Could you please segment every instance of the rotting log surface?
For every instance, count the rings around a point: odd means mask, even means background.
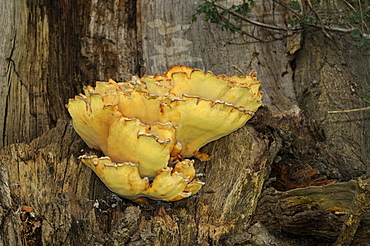
[[[106,244],[110,245],[128,243],[135,245],[163,245],[167,244],[176,245],[217,245],[220,237],[244,228],[253,213],[264,182],[269,173],[270,152],[274,153],[274,144],[267,146],[267,141],[260,138],[252,127],[247,126],[205,149],[216,156],[206,163],[197,162],[196,167],[206,185],[196,196],[178,202],[170,203],[150,201],[147,206],[141,207],[127,200],[121,199],[109,191],[89,169],[78,162],[76,154],[83,154],[85,146],[68,122],[60,121],[57,126],[29,144],[13,144],[1,150],[0,159],[3,167],[9,174],[9,179],[4,175],[2,183],[6,189],[10,189],[10,193],[4,193],[7,197],[7,201],[12,201],[11,208],[9,202],[3,205],[17,223],[9,222],[8,226],[16,231],[13,240],[17,244],[9,244],[3,239],[4,245],[20,245],[20,240],[27,241],[28,245],[36,245],[40,243],[44,245],[76,245]],[[0,235],[5,235],[3,229]]]
[[[94,244],[103,245],[231,245],[253,243],[257,245],[264,245],[268,242],[274,242],[278,246],[297,241],[301,245],[311,245],[322,241],[321,245],[331,245],[339,234],[346,214],[350,209],[354,194],[355,181],[315,187],[309,187],[310,182],[300,183],[300,188],[283,191],[277,191],[273,186],[274,182],[285,180],[279,184],[286,184],[292,181],[284,176],[271,177],[265,184],[273,159],[283,161],[287,152],[287,143],[303,143],[284,122],[291,122],[291,126],[296,126],[296,123],[306,121],[305,127],[311,130],[314,124],[295,111],[273,116],[266,108],[262,108],[251,123],[232,134],[203,148],[204,152],[214,154],[213,160],[206,162],[196,162],[197,174],[206,184],[197,195],[177,202],[169,203],[151,200],[145,207],[120,198],[108,190],[88,168],[78,162],[77,155],[90,151],[75,133],[69,122],[59,121],[57,126],[29,144],[14,144],[4,148],[0,152],[1,167],[3,172],[1,186],[3,198],[1,206],[4,213],[0,234],[3,245],[38,245],[89,245]],[[369,216],[366,212],[355,237],[355,242],[364,243],[369,237]],[[269,118],[266,125],[255,126],[256,121]],[[277,134],[283,127],[286,133],[290,132],[289,138]],[[318,185],[325,185],[327,180],[323,177]]]
[[[332,245],[339,236],[347,215],[351,212],[354,196],[355,198],[357,182],[353,180],[348,182],[332,184],[324,186],[315,186],[304,188],[300,188],[284,192],[279,192],[272,188],[266,189],[263,193],[259,202],[254,218],[254,220],[264,224],[269,231],[274,232],[275,236],[283,238],[285,234],[295,238],[311,238],[320,239],[328,245]],[[369,211],[365,211],[359,228],[353,241],[354,245],[361,245],[369,242],[370,234],[370,215]]]

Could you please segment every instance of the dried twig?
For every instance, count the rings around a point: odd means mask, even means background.
[[[364,32],[364,25],[365,23],[363,17],[363,12],[360,0],[358,2],[360,10],[361,26],[361,34],[365,33]],[[362,39],[362,43],[364,41],[364,37],[365,36],[361,35]]]
[[[356,12],[356,10],[348,1],[344,0],[343,0],[345,4],[349,7],[354,11]]]
[[[227,20],[226,19],[225,17],[220,14],[218,14],[219,18],[223,20],[226,24],[227,23],[232,26],[239,30],[239,33],[242,34],[243,34],[254,39],[255,39],[260,42],[266,42],[266,41],[254,36],[254,35],[248,33],[243,31],[239,28],[233,24],[231,23]]]
[[[368,27],[364,19],[363,20],[363,15],[362,11],[361,2],[362,1],[358,0],[358,2],[360,9],[361,19],[362,33],[365,33],[363,32],[364,30],[364,25],[366,29],[367,27],[368,29]],[[345,3],[352,11],[357,12],[356,8],[353,7],[348,1],[344,0],[343,0]]]
[[[276,26],[256,21],[248,18],[240,14],[235,12],[216,2],[212,1],[211,1],[215,6],[223,10],[227,11],[232,15],[241,19],[251,24],[265,28],[284,31],[291,31],[295,32],[300,31],[304,28],[300,26],[294,27],[288,27]],[[317,14],[316,11],[313,10],[315,13],[319,18],[321,25],[310,25],[316,27],[321,27],[323,30],[326,36],[330,36],[326,31],[326,30],[333,31],[349,33],[355,29],[356,28],[345,28],[329,26],[323,25],[323,24],[320,18]]]
[[[232,68],[236,69],[238,72],[244,75],[246,73],[244,72],[240,69],[240,68],[235,65],[232,65]]]
[[[370,110],[370,107],[364,107],[366,108],[362,108],[352,109],[346,110],[332,111],[328,111],[329,114],[338,113],[345,113],[356,112],[361,111]]]
[[[296,13],[297,11],[293,9],[287,4],[286,4],[279,0],[273,0],[274,3],[275,1],[275,3],[280,5],[288,10],[294,15],[298,18],[300,18],[300,15]]]
[[[307,0],[307,2],[310,8],[314,13],[317,17],[320,23],[321,27],[322,30],[326,37],[329,37],[327,38],[332,39],[330,35],[327,32],[320,16],[319,14],[318,16],[318,14],[314,8],[310,0]]]
[[[254,25],[270,29],[278,30],[291,31],[297,31],[303,28],[292,28],[277,26],[272,25],[264,23],[259,22],[248,18],[225,7],[213,1],[211,1],[215,6],[221,9],[229,12],[230,14],[243,20]]]
[[[291,32],[295,33],[304,30],[304,26],[298,26],[290,27],[278,26],[270,24],[263,23],[249,18],[230,9],[218,3],[213,0],[204,0],[211,3],[216,7],[222,10],[226,11],[231,15],[239,18],[244,21],[256,26],[264,28],[287,32],[288,35],[281,34],[283,38],[275,38],[272,40],[262,40],[255,36],[247,32],[241,30],[233,24],[226,20],[226,22],[235,28],[240,30],[240,34],[248,36],[256,40],[248,43],[261,42],[268,42],[282,39],[292,35]],[[318,24],[311,23],[310,26],[315,27],[321,28],[325,36],[331,39],[331,37],[327,31],[331,31],[347,33],[350,33],[357,28],[345,28],[332,26],[324,25],[321,18],[313,6],[311,0],[306,0],[310,8],[314,13],[317,17],[320,23]],[[367,27],[366,23],[362,19],[362,37],[370,38],[369,34],[363,32]],[[275,3],[279,3],[282,6],[293,12],[297,15],[290,7],[280,1],[274,0]],[[356,9],[349,3],[345,0],[343,0],[352,10],[356,11]],[[223,16],[218,16],[224,21],[225,23],[225,18]],[[359,111],[358,109],[354,111]]]

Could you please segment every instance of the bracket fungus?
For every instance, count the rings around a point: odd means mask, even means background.
[[[156,200],[175,201],[188,197],[198,192],[204,183],[195,178],[194,160],[188,159],[194,157],[205,160],[211,158],[207,155],[199,152],[200,148],[210,142],[227,135],[243,126],[254,114],[261,104],[262,94],[259,90],[261,82],[256,79],[255,72],[242,76],[233,75],[229,76],[223,75],[218,76],[185,66],[174,66],[162,75],[146,76],[139,78],[134,76],[130,81],[116,83],[113,79],[106,82],[96,82],[96,87],[86,86],[84,90],[85,95],[81,94],[70,100],[67,106],[69,112],[72,117],[73,125],[76,131],[90,148],[102,151],[106,156],[101,157],[84,155],[80,156],[80,160],[94,171],[110,190],[127,199],[135,200],[144,197]]]

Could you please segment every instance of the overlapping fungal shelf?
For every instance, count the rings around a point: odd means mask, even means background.
[[[79,159],[94,171],[110,190],[125,198],[133,200],[143,197],[151,198],[155,200],[174,201],[188,197],[198,192],[204,183],[195,178],[194,161],[189,159],[193,157],[204,159],[209,159],[208,155],[199,152],[200,148],[210,142],[227,135],[243,126],[254,114],[261,104],[262,94],[259,90],[261,82],[256,80],[255,72],[242,76],[233,75],[229,76],[223,75],[218,76],[185,66],[174,66],[162,75],[146,76],[141,78],[135,77],[128,81],[116,83],[113,79],[106,82],[96,82],[96,87],[84,86],[84,95],[79,95],[69,101],[67,107],[73,121],[73,125],[76,131],[90,148],[102,151],[106,156],[100,157],[83,155]]]

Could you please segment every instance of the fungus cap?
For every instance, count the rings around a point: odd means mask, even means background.
[[[185,158],[197,157],[203,160],[209,160],[209,156],[199,152],[199,149],[208,143],[229,134],[243,126],[254,114],[261,104],[262,94],[259,90],[261,82],[256,79],[255,72],[242,76],[233,75],[229,76],[214,74],[185,66],[174,66],[162,75],[146,76],[140,78],[134,75],[130,81],[116,83],[113,79],[106,82],[97,82],[96,87],[84,86],[84,94],[69,100],[67,107],[72,117],[73,124],[76,131],[90,148],[102,151],[108,157],[82,156],[81,161],[92,169],[111,190],[126,198],[134,200],[142,197],[146,197],[157,200],[173,201],[188,197],[198,192],[204,183],[194,179],[195,173],[193,162]]]

